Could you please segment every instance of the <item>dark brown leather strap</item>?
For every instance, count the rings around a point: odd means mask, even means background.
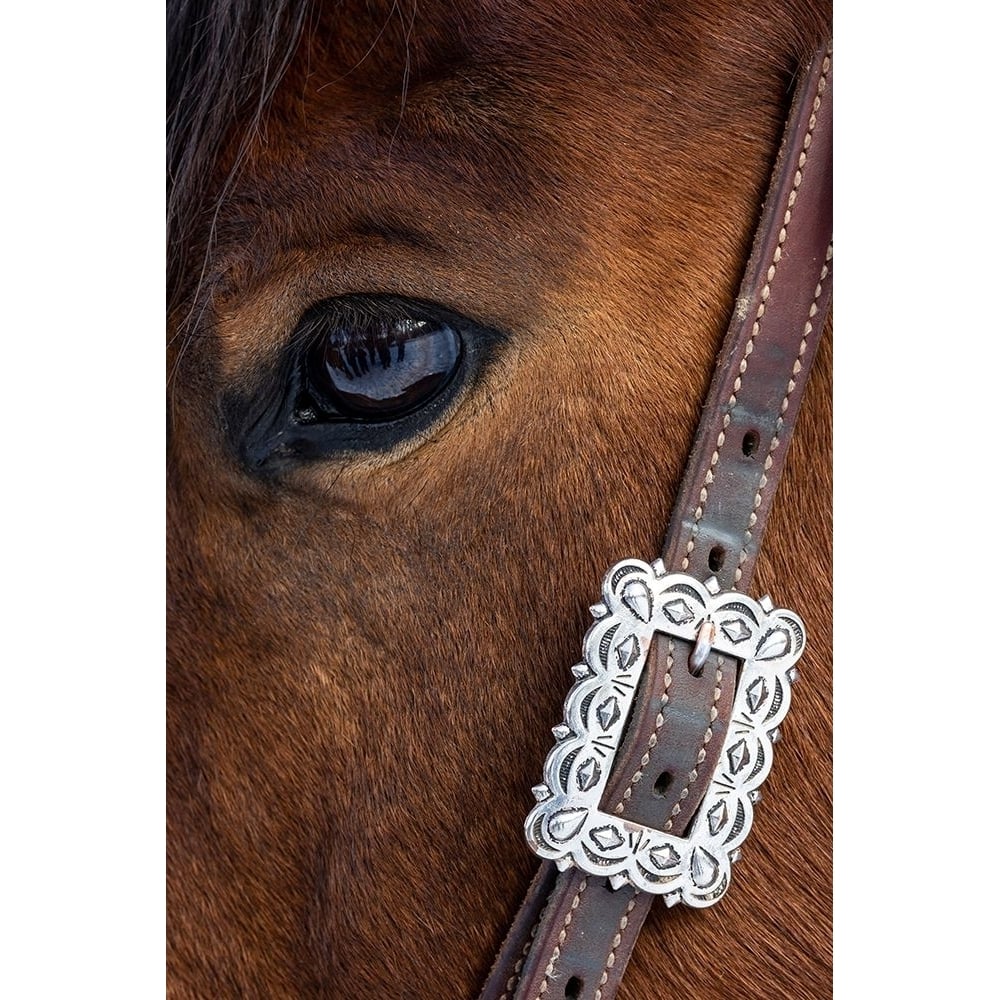
[[[819,51],[801,76],[756,238],[667,533],[663,556],[668,569],[681,570],[703,579],[714,574],[723,588],[745,589],[750,580],[805,385],[830,302],[832,268],[832,49]],[[732,708],[738,662],[715,655],[696,676],[688,669],[690,644],[661,636],[651,649],[635,711],[602,807],[640,823],[681,834],[698,807],[717,761]],[[653,897],[627,886],[613,892],[604,879],[571,869],[559,875],[551,863],[544,863],[532,884],[482,993],[482,1000],[535,1000],[570,997],[612,1000]]]

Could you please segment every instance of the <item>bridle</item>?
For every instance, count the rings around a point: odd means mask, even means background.
[[[808,377],[827,315],[832,289],[832,48],[825,45],[802,71],[752,250],[659,559],[650,565],[630,558],[608,572],[564,712],[526,826],[527,843],[543,860],[481,993],[481,1000],[534,1000],[576,997],[612,1000],[655,895],[701,908],[717,901],[726,891],[777,743],[806,633],[798,616],[746,595]]]

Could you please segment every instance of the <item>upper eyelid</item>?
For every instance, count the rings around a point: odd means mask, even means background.
[[[257,368],[257,377],[226,393],[220,403],[228,437],[243,466],[252,474],[269,478],[282,475],[300,463],[362,454],[386,454],[419,442],[430,429],[458,412],[458,405],[507,351],[508,344],[516,349],[517,338],[502,327],[490,325],[437,302],[395,294],[350,292],[316,301],[300,313],[280,352]],[[438,393],[408,412],[382,420],[355,417],[329,421],[319,412],[317,422],[298,422],[293,415],[304,411],[303,357],[321,327],[307,321],[325,317],[343,322],[400,317],[440,320],[454,327],[462,339],[462,352],[453,375]]]

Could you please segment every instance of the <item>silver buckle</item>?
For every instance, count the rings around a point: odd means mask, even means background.
[[[613,889],[629,883],[640,890],[664,896],[668,907],[680,901],[697,908],[713,904],[726,892],[739,849],[751,829],[758,791],[771,769],[779,725],[789,710],[796,663],[805,645],[805,626],[791,610],[775,609],[767,596],[758,602],[739,592],[721,592],[714,577],[703,583],[685,574],[667,573],[662,561],[624,560],[611,568],[602,582],[603,602],[590,608],[595,620],[584,639],[584,661],[571,669],[577,678],[564,703],[564,723],[553,728],[557,741],[546,759],[543,782],[532,789],[537,802],[524,823],[527,842],[537,856],[554,861],[562,871],[573,865],[589,874],[607,877]],[[713,650],[742,660],[733,713],[711,783],[685,837],[675,836],[601,811],[600,806],[654,634],[658,632],[695,643],[691,659],[703,662]]]

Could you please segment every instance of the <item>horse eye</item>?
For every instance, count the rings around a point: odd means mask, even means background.
[[[305,370],[308,394],[316,409],[306,414],[311,420],[344,419],[383,421],[397,418],[424,406],[444,389],[458,369],[462,354],[462,339],[456,330],[446,322],[433,319],[369,315],[362,317],[330,317],[319,323],[318,336],[306,355]]]
[[[283,349],[270,364],[262,367],[257,379],[225,394],[221,402],[221,418],[240,461],[251,474],[274,479],[306,463],[342,457],[354,453],[388,453],[412,439],[431,440],[426,431],[443,426],[465,398],[482,386],[508,340],[510,334],[431,301],[393,295],[352,293],[315,302],[301,314]]]

